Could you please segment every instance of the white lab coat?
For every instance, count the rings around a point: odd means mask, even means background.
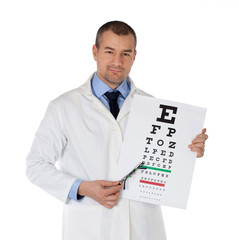
[[[128,80],[131,84],[131,91],[124,103],[120,111],[116,121],[108,109],[92,94],[91,87],[91,76],[85,84],[80,87],[62,95],[50,103],[47,110],[44,118],[37,132],[30,152],[27,158],[27,175],[30,180],[53,196],[64,202],[63,221],[63,240],[165,240],[166,238],[162,216],[160,207],[155,205],[147,204],[120,198],[117,205],[111,209],[105,208],[92,199],[85,197],[79,201],[69,200],[67,197],[73,183],[77,179],[88,181],[93,180],[119,180],[115,178],[117,170],[119,157],[132,100],[135,94],[148,95],[137,88],[129,77]]]

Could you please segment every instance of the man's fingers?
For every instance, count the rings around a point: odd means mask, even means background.
[[[198,134],[194,140],[198,138],[203,139],[204,139],[204,141],[208,139],[208,135],[204,133],[206,133],[206,129],[205,127],[202,131],[202,133]]]
[[[202,134],[205,134],[206,132],[206,128],[203,128],[202,130]]]
[[[120,181],[107,181],[103,180],[101,181],[100,181],[103,186],[106,187],[110,187],[117,186],[119,182]]]
[[[117,193],[120,192],[120,191],[122,187],[122,185],[116,185],[118,186],[109,187],[111,188],[106,188],[105,191],[106,196],[109,196]]]
[[[197,158],[199,158],[203,156],[204,154],[204,149],[196,147],[192,147],[191,150],[192,151],[197,153]]]
[[[199,134],[194,138],[192,142],[188,147],[189,147],[191,151],[196,152],[197,152],[197,157],[202,157],[204,154],[205,147],[205,143],[208,138],[208,135],[204,133],[206,133],[206,128],[205,128],[203,129],[202,130],[201,134]]]
[[[204,154],[205,149],[205,145],[204,142],[200,142],[192,144],[189,146],[191,151],[193,152],[197,152],[197,157],[202,157]]]
[[[122,186],[123,185],[119,185],[119,181],[106,181],[102,180],[101,183],[102,187],[106,190],[104,190],[105,196],[109,196],[118,192],[119,192]]]
[[[205,136],[198,136],[200,137],[196,137],[192,142],[192,144],[201,143],[205,143],[205,140],[208,138]]]
[[[205,144],[201,142],[197,142],[199,143],[195,143],[191,145],[191,149],[194,148],[199,148],[203,150],[205,148]]]
[[[121,192],[117,192],[117,193],[111,195],[105,198],[105,200],[103,206],[110,209],[112,208],[117,204],[120,193]]]
[[[112,194],[106,197],[107,200],[110,201],[117,201],[119,197],[120,193],[120,191],[119,191],[114,194]]]
[[[78,193],[83,196],[87,196],[93,199],[99,203],[100,204],[108,208],[110,208],[114,207],[117,203],[122,185],[118,185],[119,181],[113,181],[98,180],[94,181],[88,181],[82,182],[78,190]]]

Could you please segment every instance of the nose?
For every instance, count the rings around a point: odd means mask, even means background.
[[[121,66],[122,64],[122,58],[121,54],[115,54],[112,60],[113,65],[117,66]]]

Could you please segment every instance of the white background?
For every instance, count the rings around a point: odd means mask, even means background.
[[[234,0],[204,0],[124,1],[91,0],[83,1],[56,1],[50,0],[32,1],[1,0],[0,5],[0,109],[1,116],[0,133],[1,158],[0,179],[0,216],[1,224],[0,239],[27,239],[61,239],[61,231],[62,203],[50,196],[30,183],[25,176],[25,158],[29,151],[34,135],[45,112],[48,102],[64,92],[81,85],[96,68],[91,52],[97,29],[107,21],[116,19],[126,21],[135,29],[138,37],[138,54],[131,75],[138,87],[158,97],[205,107],[208,109],[205,125],[208,129],[209,139],[207,143],[205,157],[197,160],[187,211],[163,206],[164,216],[168,240],[181,239],[188,240],[231,239],[239,239],[238,225],[239,203],[238,185],[239,181],[238,144],[239,122],[238,103],[239,57],[239,2]]]

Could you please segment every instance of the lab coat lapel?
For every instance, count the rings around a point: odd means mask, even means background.
[[[130,93],[125,100],[124,104],[123,104],[121,109],[117,118],[118,121],[120,121],[125,117],[127,116],[131,108],[132,103],[134,95],[137,94],[138,94],[137,88],[136,87],[131,79],[131,78],[127,77],[129,78],[127,79],[130,83],[131,87],[131,89]]]
[[[94,75],[91,75],[86,82],[81,88],[82,94],[90,101],[92,101],[93,106],[95,110],[100,112],[104,115],[108,117],[109,119],[113,119],[114,121],[114,118],[111,113],[99,99],[92,93],[91,80],[93,76]]]
[[[91,82],[93,75],[91,75],[88,79],[86,83],[81,87],[82,94],[86,96],[85,97],[93,103],[94,107],[97,111],[99,111],[109,118],[109,119],[114,120],[114,118],[110,111],[106,108],[104,104],[92,93]],[[129,76],[126,80],[130,82],[131,89],[130,93],[126,99],[121,109],[117,118],[117,121],[121,121],[123,118],[127,116],[130,110],[133,98],[133,97],[135,94],[139,94],[137,89],[132,80]]]

